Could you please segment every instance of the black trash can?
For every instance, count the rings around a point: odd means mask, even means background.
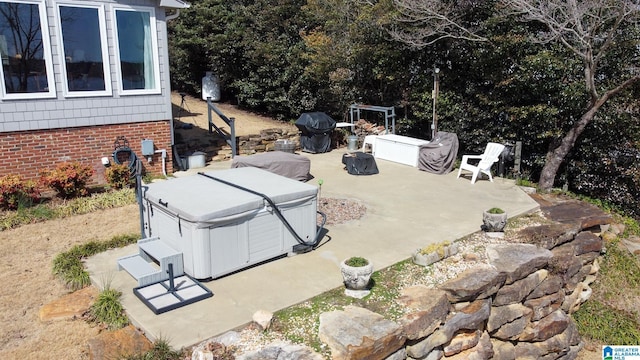
[[[331,132],[335,129],[336,123],[330,116],[323,112],[302,113],[295,123],[300,132],[300,144],[302,151],[313,153],[322,153],[330,151],[331,147]]]

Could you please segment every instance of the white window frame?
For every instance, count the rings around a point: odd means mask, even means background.
[[[45,65],[48,91],[44,92],[20,93],[7,93],[6,86],[4,79],[4,69],[0,62],[0,87],[1,85],[0,94],[3,100],[37,99],[52,98],[56,98],[56,88],[52,55],[46,4],[44,0],[0,0],[3,3],[12,3],[37,5],[38,7],[43,45],[43,57],[45,61]]]
[[[66,1],[56,2],[56,19],[58,30],[60,62],[62,70],[61,78],[64,97],[85,97],[108,96],[112,96],[112,89],[109,52],[109,47],[107,35],[104,4],[90,3],[91,2],[83,3]],[[81,91],[70,91],[69,88],[64,45],[64,40],[62,30],[62,25],[60,15],[60,7],[90,8],[98,10],[98,17],[103,67],[105,86],[105,90],[93,91],[89,90]]]
[[[159,55],[158,50],[158,38],[156,23],[155,8],[150,7],[128,6],[114,6],[112,11],[113,25],[113,33],[115,53],[115,60],[117,72],[117,81],[119,94],[124,96],[131,95],[160,94],[161,92]],[[150,28],[152,44],[153,72],[155,88],[151,89],[143,89],[125,90],[122,75],[118,31],[117,18],[116,13],[119,11],[126,11],[147,12],[150,16]]]

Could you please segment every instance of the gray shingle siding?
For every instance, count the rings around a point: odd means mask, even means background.
[[[47,13],[56,91],[56,99],[30,99],[26,100],[0,99],[0,132],[6,132],[30,130],[39,130],[68,127],[88,126],[169,120],[172,116],[171,111],[167,41],[164,9],[157,7],[159,0],[101,1],[92,1],[92,3],[103,3],[106,23],[112,92],[111,96],[87,97],[65,97],[63,90],[64,86],[57,26],[56,5],[52,0],[46,0]],[[116,40],[113,36],[113,5],[126,5],[155,7],[161,94],[145,95],[121,95],[119,91],[115,45]],[[69,3],[87,4],[85,0],[64,0]]]

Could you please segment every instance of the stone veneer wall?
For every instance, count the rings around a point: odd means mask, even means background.
[[[341,310],[321,314],[319,334],[321,340],[330,347],[333,359],[546,359],[575,359],[583,344],[571,315],[591,294],[590,285],[599,269],[598,259],[603,248],[603,240],[598,234],[599,226],[584,223],[571,225],[563,224],[544,225],[527,229],[525,236],[533,243],[494,244],[487,247],[488,263],[469,270],[435,288],[416,286],[404,290],[400,301],[409,311],[396,323],[363,308],[351,306]]]

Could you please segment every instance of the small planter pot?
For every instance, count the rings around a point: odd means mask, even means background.
[[[423,266],[427,266],[439,261],[443,259],[442,258],[436,251],[426,254],[422,253],[421,250],[416,250],[416,251],[413,256],[413,262],[417,265]]]
[[[370,279],[373,272],[373,265],[370,260],[367,265],[356,267],[350,266],[346,264],[346,259],[341,262],[340,267],[341,272],[345,286],[349,290],[364,290],[368,289],[370,283]]]
[[[495,214],[484,211],[483,214],[483,222],[482,229],[486,232],[503,232],[507,222],[507,214],[506,212],[498,214]]]

